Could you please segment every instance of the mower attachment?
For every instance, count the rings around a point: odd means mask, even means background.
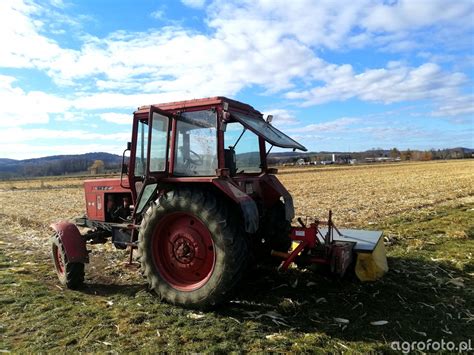
[[[306,266],[312,264],[318,264],[327,265],[332,273],[342,277],[355,260],[355,274],[362,281],[372,281],[381,278],[388,268],[383,240],[381,231],[356,230],[352,229],[338,229],[332,221],[332,213],[330,210],[328,221],[322,222],[317,220],[308,227],[299,219],[300,227],[292,227],[290,237],[293,241],[293,249],[288,253],[272,251],[272,255],[284,259],[279,270],[286,270],[293,261],[300,266]]]

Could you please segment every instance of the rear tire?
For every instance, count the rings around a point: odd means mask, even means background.
[[[242,224],[235,214],[231,214],[225,202],[213,195],[211,191],[194,190],[188,187],[168,192],[150,206],[143,218],[138,237],[139,241],[138,245],[142,270],[152,290],[156,292],[161,299],[170,303],[192,308],[205,309],[222,302],[228,298],[232,290],[241,278],[247,263],[247,246],[245,232],[241,229]]]
[[[59,280],[62,285],[70,289],[78,289],[83,285],[85,272],[84,271],[84,263],[75,263],[69,262],[62,242],[60,238],[57,234],[52,237],[52,256],[53,264]]]

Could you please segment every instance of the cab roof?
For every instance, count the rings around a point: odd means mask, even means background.
[[[219,105],[225,102],[229,103],[229,109],[236,109],[247,112],[254,115],[262,116],[262,113],[255,109],[250,105],[225,97],[220,96],[206,98],[196,99],[180,101],[147,105],[139,107],[135,114],[149,113],[151,106],[157,107],[165,111],[172,111],[181,110],[189,108],[195,108],[202,107]]]

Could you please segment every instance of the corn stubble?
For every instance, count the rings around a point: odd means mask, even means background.
[[[321,168],[313,167],[280,169],[279,179],[293,196],[296,217],[326,219],[329,208],[333,210],[336,224],[342,226],[365,226],[376,223],[382,218],[410,213],[416,210],[435,208],[440,205],[457,205],[460,201],[469,202],[474,200],[474,161],[462,161],[380,165]],[[85,211],[84,195],[81,179],[55,179],[44,180],[6,181],[0,182],[0,203],[2,207],[1,214],[16,223],[15,230],[32,229],[37,232],[46,232],[50,223],[63,219],[71,219],[83,215]]]
[[[381,218],[412,213],[415,210],[435,208],[440,205],[457,205],[461,200],[472,201],[474,193],[474,161],[453,161],[443,162],[360,166],[341,168],[314,168],[281,170],[279,178],[293,196],[297,216],[325,219],[329,209],[333,210],[336,225],[362,227],[379,222]]]

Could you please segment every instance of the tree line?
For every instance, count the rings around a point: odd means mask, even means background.
[[[462,148],[442,149],[434,150],[436,149],[426,150],[411,150],[409,149],[401,151],[396,148],[392,148],[387,155],[383,150],[375,149],[375,151],[379,151],[378,156],[384,156],[396,159],[398,158],[403,161],[411,161],[409,160],[418,161],[440,160],[453,159],[461,159],[472,158],[472,151],[467,149]]]

